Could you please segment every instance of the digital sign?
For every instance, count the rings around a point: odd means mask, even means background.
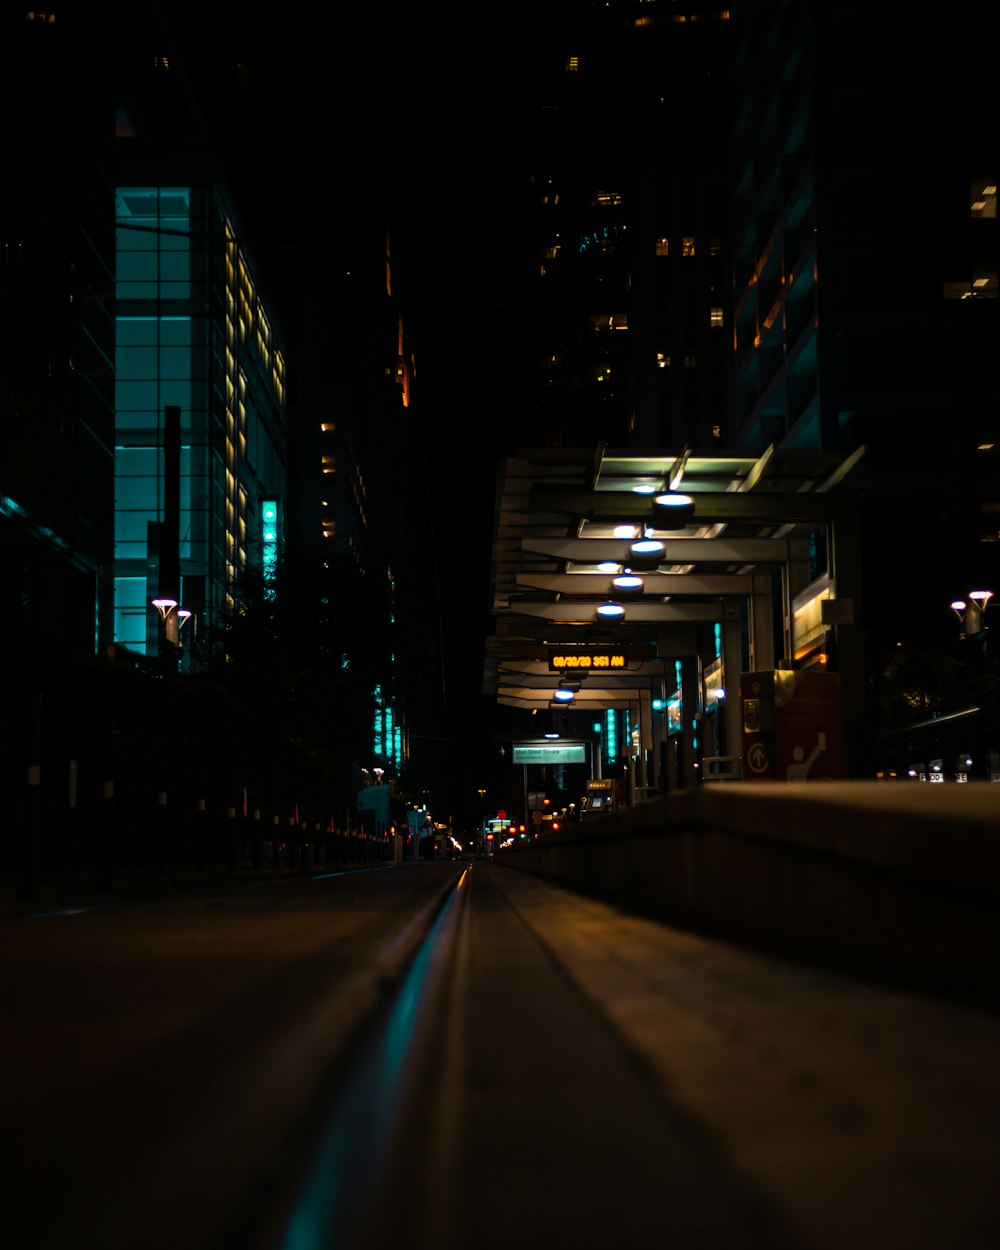
[[[627,667],[626,657],[623,651],[610,649],[581,648],[570,650],[549,649],[548,666],[550,671],[625,671]]]

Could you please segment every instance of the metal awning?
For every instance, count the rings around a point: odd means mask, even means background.
[[[520,452],[498,466],[491,576],[493,635],[487,640],[484,691],[510,706],[547,709],[561,677],[547,665],[551,647],[610,645],[634,650],[627,667],[614,673],[588,673],[573,703],[581,707],[615,707],[662,669],[662,660],[698,623],[722,620],[736,601],[753,593],[754,581],[801,558],[810,534],[854,509],[854,482],[864,449],[847,456],[834,452],[769,449],[761,453],[614,450],[546,449]],[[643,597],[625,603],[625,620],[612,625],[594,620],[597,606],[608,600],[611,575],[627,566],[629,542],[645,533],[665,542],[665,558],[653,572],[643,572]],[[681,489],[695,500],[695,515],[683,530],[656,529],[650,493]],[[841,489],[850,476],[852,490]]]

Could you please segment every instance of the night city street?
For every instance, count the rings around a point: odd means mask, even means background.
[[[542,0],[504,6],[235,6],[228,0],[56,0],[44,9],[5,5],[0,23],[0,225],[0,1075],[0,1238],[21,1250],[1000,1250],[1000,647],[1000,107],[995,84],[996,0],[955,0],[941,10],[884,0]]]

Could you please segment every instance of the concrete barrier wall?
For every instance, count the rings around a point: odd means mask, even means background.
[[[588,819],[503,851],[500,861],[654,917],[731,939],[751,941],[793,956],[830,959],[933,980],[1000,997],[1000,784],[804,783],[702,785],[604,816]]]

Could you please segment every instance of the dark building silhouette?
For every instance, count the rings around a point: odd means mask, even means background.
[[[109,50],[111,28],[104,5],[81,11],[44,12],[5,8],[0,42],[4,178],[0,358],[0,554],[0,609],[5,637],[12,647],[53,648],[90,656],[111,640],[114,479],[114,72]]]
[[[561,56],[539,105],[533,150],[538,285],[533,302],[539,384],[532,408],[547,445],[721,446],[731,441],[731,274],[728,227],[728,16],[713,5],[611,4],[565,6]]]

